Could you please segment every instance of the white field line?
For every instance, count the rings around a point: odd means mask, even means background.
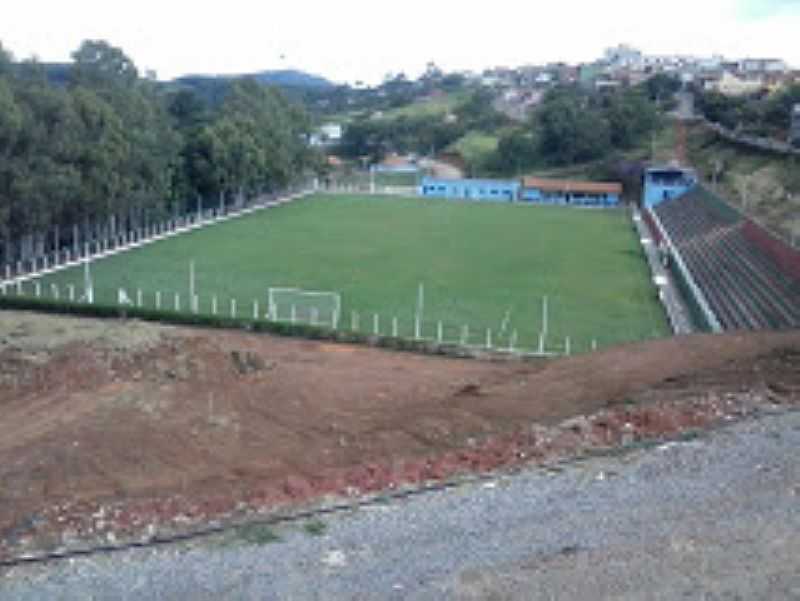
[[[210,218],[174,229],[148,238],[84,257],[6,280],[0,280],[0,286],[10,286],[39,278],[81,265],[87,262],[91,263],[95,261],[142,247],[152,243],[213,225],[262,210],[276,207],[293,201],[313,193],[312,190],[295,193],[274,201],[268,201],[261,205],[244,208],[238,211],[214,218]]]

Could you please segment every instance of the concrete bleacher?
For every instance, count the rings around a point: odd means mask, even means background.
[[[663,226],[724,329],[780,329],[800,327],[800,281],[784,272],[765,252],[744,235],[743,230],[746,221],[739,213],[701,186],[696,187],[677,198],[663,202],[654,208]]]

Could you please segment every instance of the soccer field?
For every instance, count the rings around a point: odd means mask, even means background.
[[[281,207],[262,211],[98,261],[90,266],[97,302],[116,303],[118,288],[124,288],[133,300],[140,288],[145,306],[153,306],[156,291],[161,292],[162,305],[171,309],[176,292],[183,298],[182,310],[188,310],[190,260],[195,264],[195,288],[202,312],[211,312],[211,298],[216,295],[220,314],[229,311],[231,297],[236,299],[239,315],[250,315],[255,300],[265,313],[268,287],[292,287],[341,293],[342,306],[340,326],[350,328],[352,312],[358,313],[361,330],[372,331],[376,312],[381,334],[391,334],[391,322],[396,317],[400,335],[412,335],[420,283],[424,288],[423,336],[435,338],[441,320],[446,340],[458,339],[468,325],[470,344],[484,343],[487,329],[492,329],[493,344],[502,344],[517,330],[517,347],[536,348],[542,326],[542,297],[548,297],[548,348],[560,349],[569,335],[574,350],[587,350],[595,339],[599,345],[669,335],[669,328],[649,278],[648,269],[627,213],[619,211],[363,196],[316,195]],[[83,270],[75,267],[43,279],[45,291],[55,282],[62,291],[68,283],[83,288]]]

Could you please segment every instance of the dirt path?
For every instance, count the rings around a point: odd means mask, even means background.
[[[750,387],[760,395],[796,401],[800,391],[800,333],[681,337],[648,344],[635,344],[552,362],[506,363],[446,359],[234,332],[162,327],[138,323],[83,320],[18,313],[0,313],[0,517],[0,556],[26,549],[62,546],[67,538],[138,536],[144,528],[193,525],[246,508],[266,508],[315,499],[326,494],[354,494],[552,455],[585,444],[609,444],[627,435],[644,436],[707,423],[740,406],[725,406],[725,392]],[[601,412],[598,420],[556,428],[565,419]],[[658,404],[667,397],[673,406]]]

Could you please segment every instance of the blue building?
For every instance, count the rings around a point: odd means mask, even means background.
[[[514,202],[519,198],[520,182],[512,180],[465,179],[441,179],[426,177],[422,180],[419,190],[420,196],[459,199],[504,202]]]
[[[565,180],[549,179],[534,177],[525,177],[522,181],[522,185],[520,199],[525,202],[548,204],[601,207],[611,207],[616,206],[620,203],[623,187],[619,182],[600,182]]]
[[[645,169],[643,187],[643,207],[651,208],[666,200],[680,196],[692,188],[698,182],[694,170],[668,166],[666,167],[654,167]]]

